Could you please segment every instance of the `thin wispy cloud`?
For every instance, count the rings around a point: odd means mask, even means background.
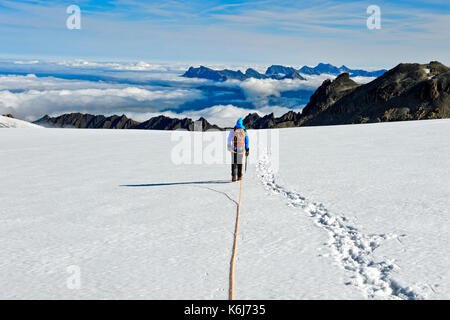
[[[439,60],[448,64],[450,48],[450,7],[448,1],[377,1],[382,13],[382,30],[371,31],[366,28],[367,8],[370,3],[363,1],[272,1],[198,1],[76,1],[82,11],[82,30],[68,31],[65,26],[67,3],[59,1],[22,1],[0,0],[0,25],[4,31],[0,35],[0,41],[4,46],[3,56],[17,56],[91,58],[115,58],[136,60],[207,62],[311,64],[321,61],[348,64],[355,62],[362,67],[391,67],[403,59],[422,62],[430,60]]]

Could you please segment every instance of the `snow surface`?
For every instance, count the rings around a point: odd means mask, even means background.
[[[109,298],[144,299],[228,299],[229,271],[239,185],[229,182],[229,165],[175,165],[171,160],[172,132],[128,130],[32,129],[5,129],[0,131],[0,247],[0,298],[101,299]],[[280,166],[277,172],[268,158],[263,156],[250,165],[244,178],[235,269],[235,299],[450,299],[450,213],[450,172],[450,120],[428,120],[396,123],[280,129]],[[71,266],[80,267],[80,289],[70,289]],[[252,156],[258,147],[250,140]]]
[[[0,128],[42,128],[41,126],[25,121],[17,119],[7,117],[3,116],[0,115]]]

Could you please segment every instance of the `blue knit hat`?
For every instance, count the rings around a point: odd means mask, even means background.
[[[244,126],[243,125],[243,119],[241,118],[240,117],[237,121],[236,125]]]

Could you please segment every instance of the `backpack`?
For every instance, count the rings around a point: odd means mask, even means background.
[[[231,142],[232,140],[232,146],[237,149],[244,149],[245,145],[246,130],[239,128],[234,128],[233,136]]]

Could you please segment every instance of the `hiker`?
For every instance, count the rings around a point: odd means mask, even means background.
[[[230,132],[228,137],[227,144],[228,149],[231,153],[232,157],[231,166],[232,181],[241,180],[242,178],[242,172],[244,153],[247,158],[249,154],[249,140],[247,132],[245,127],[243,124],[243,119],[239,118],[235,126]]]

